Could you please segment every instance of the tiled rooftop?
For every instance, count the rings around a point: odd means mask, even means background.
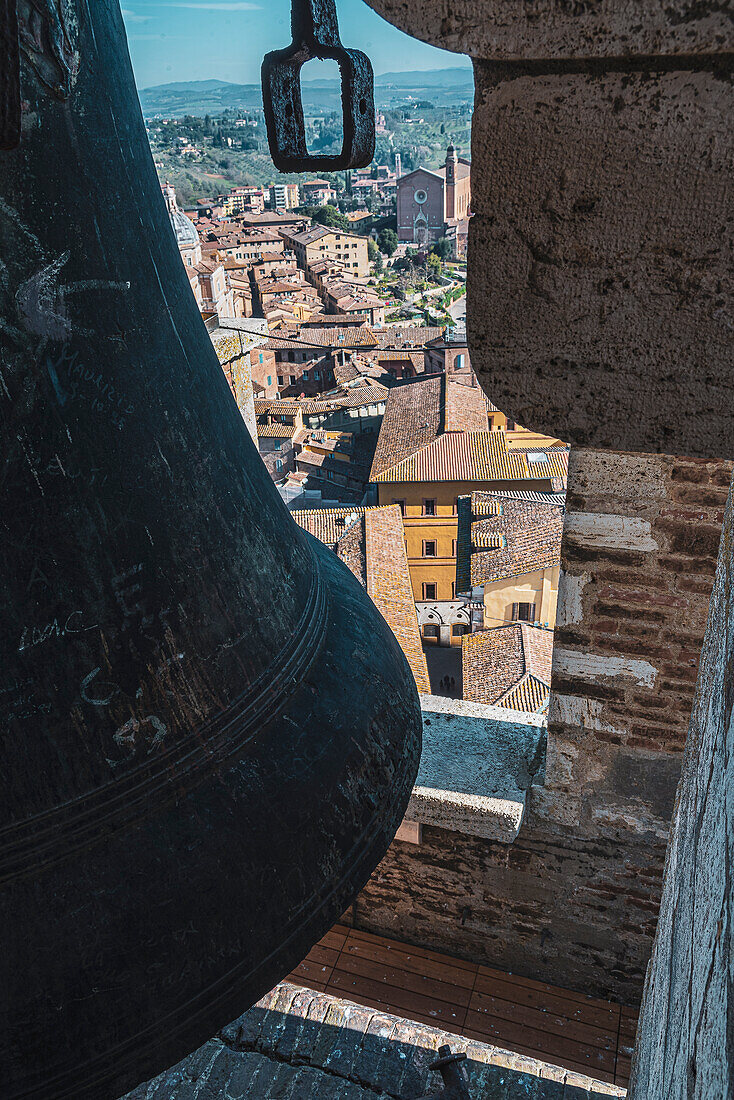
[[[398,506],[364,508],[347,506],[335,509],[294,510],[292,514],[297,523],[336,552],[363,584],[399,642],[413,673],[419,692],[430,693],[430,687],[425,657],[422,647],[405,548],[402,517]]]
[[[435,326],[385,326],[374,331],[380,348],[388,349],[411,348],[422,348],[430,341],[443,335],[443,328]]]
[[[408,564],[402,518],[398,505],[368,511],[365,515],[367,590],[396,637],[410,665],[419,693],[430,694],[428,670],[422,646]]]
[[[559,565],[561,540],[563,527],[563,511],[560,505],[518,500],[485,492],[474,492],[470,496],[471,524],[469,531],[464,524],[460,524],[457,545],[457,584],[464,584],[457,590],[463,592],[476,585],[517,577],[542,569]]]
[[[366,511],[371,510],[361,506],[346,506],[342,508],[320,508],[295,510],[291,512],[292,517],[299,525],[317,538],[331,549],[335,550],[338,542],[348,527],[363,517]]]
[[[465,699],[486,704],[502,706],[536,713],[545,708],[549,696],[553,639],[553,632],[525,624],[513,623],[464,636],[462,643],[462,668]]]

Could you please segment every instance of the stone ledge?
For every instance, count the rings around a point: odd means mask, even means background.
[[[517,837],[524,815],[527,790],[543,772],[545,756],[546,723],[544,718],[509,709],[422,694],[423,728],[423,750],[417,779],[405,817],[409,821],[509,843]]]
[[[237,1020],[179,1064],[128,1094],[126,1100],[279,1100],[413,1100],[441,1087],[440,1077],[428,1068],[441,1045],[449,1044],[454,1052],[465,1052],[471,1097],[492,1097],[498,1100],[588,1100],[625,1097],[626,1090],[545,1062],[386,1013],[360,1006],[330,995],[282,982]]]

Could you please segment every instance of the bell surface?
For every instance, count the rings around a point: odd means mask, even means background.
[[[133,82],[118,0],[61,0],[19,5],[21,28],[22,135],[16,148],[0,152],[0,721],[3,733],[0,910],[2,917],[2,1096],[9,1098],[112,1098],[171,1066],[287,975],[352,901],[388,847],[407,805],[421,750],[417,691],[401,649],[361,586],[336,556],[296,526],[273,486],[235,404],[193,299],[161,196]]]

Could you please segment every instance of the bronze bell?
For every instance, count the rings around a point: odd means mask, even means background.
[[[347,568],[293,523],[257,455],[199,317],[174,240],[146,140],[117,0],[32,0],[20,4],[22,122],[19,144],[0,154],[0,720],[3,732],[2,795],[2,1096],[9,1098],[114,1098],[173,1063],[243,1010],[292,969],[359,891],[394,836],[415,778],[420,744],[420,709],[410,671],[390,631]]]

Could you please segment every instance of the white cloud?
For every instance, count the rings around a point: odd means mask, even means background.
[[[122,14],[125,20],[130,23],[144,23],[149,21],[150,17],[148,16],[140,15],[131,10],[122,8]]]

